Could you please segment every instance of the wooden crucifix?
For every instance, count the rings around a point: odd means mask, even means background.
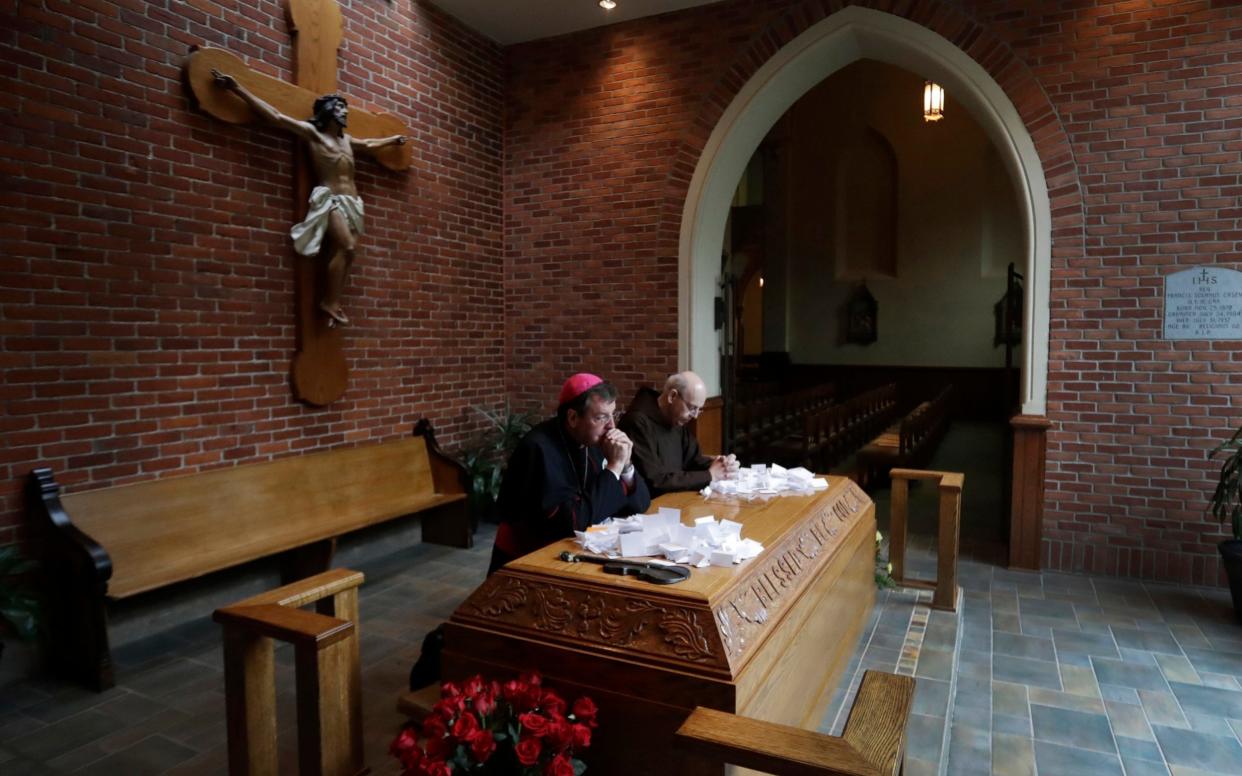
[[[217,119],[242,124],[258,120],[290,131],[304,140],[295,157],[295,205],[298,216],[291,232],[295,248],[296,302],[296,349],[290,371],[295,398],[315,406],[325,406],[344,394],[348,375],[340,327],[348,322],[340,298],[362,227],[362,205],[354,186],[354,150],[368,153],[390,170],[406,170],[411,164],[410,146],[404,142],[407,130],[396,116],[347,109],[344,98],[330,93],[336,90],[336,57],[342,34],[341,15],[336,0],[286,0],[286,9],[294,39],[295,57],[295,85],[248,69],[238,57],[221,49],[203,48],[193,51],[185,66],[187,81],[200,107]]]

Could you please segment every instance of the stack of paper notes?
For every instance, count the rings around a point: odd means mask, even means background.
[[[811,493],[828,487],[827,479],[815,477],[813,473],[803,467],[789,469],[774,463],[770,465],[757,464],[741,469],[729,478],[713,482],[701,491],[702,496],[709,497],[713,495],[734,496],[746,499],[761,498],[768,498],[773,496]]]
[[[764,548],[758,541],[741,538],[742,524],[731,520],[718,520],[713,516],[696,517],[692,525],[683,524],[680,510],[666,507],[651,515],[640,515],[624,518],[611,518],[582,532],[574,532],[585,552],[611,557],[661,557],[670,562],[701,567],[712,565],[731,566],[757,556]]]

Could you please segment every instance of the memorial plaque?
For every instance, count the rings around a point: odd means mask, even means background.
[[[1170,340],[1242,340],[1242,272],[1226,268],[1204,267],[1172,273],[1165,278],[1164,338]]]

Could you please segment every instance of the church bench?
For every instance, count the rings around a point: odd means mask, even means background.
[[[897,384],[888,384],[861,393],[840,404],[831,406],[822,405],[815,411],[804,418],[802,429],[779,440],[768,444],[760,451],[762,458],[788,466],[804,466],[815,471],[826,472],[860,448],[865,441],[886,425],[895,413],[897,402]]]
[[[893,467],[920,466],[930,458],[946,429],[952,391],[951,386],[941,391],[934,399],[921,403],[906,415],[879,434],[860,450],[858,460],[859,477],[864,485],[886,476]]]
[[[467,509],[464,469],[438,449],[429,421],[421,420],[410,437],[352,448],[344,448],[164,479],[62,495],[50,469],[35,469],[28,479],[27,506],[33,521],[48,527],[47,570],[52,583],[50,614],[51,658],[56,669],[101,691],[115,684],[107,630],[107,603],[135,596],[261,558],[280,555],[284,581],[290,582],[328,569],[338,536],[408,515],[421,514],[423,540],[462,548],[474,542]]]

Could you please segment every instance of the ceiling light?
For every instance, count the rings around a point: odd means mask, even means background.
[[[599,6],[604,9],[609,11],[615,8],[616,4],[615,0],[599,0]]]
[[[930,122],[938,121],[943,118],[945,103],[945,94],[942,86],[931,81],[927,81],[924,86],[923,101],[923,117],[925,121]]]

